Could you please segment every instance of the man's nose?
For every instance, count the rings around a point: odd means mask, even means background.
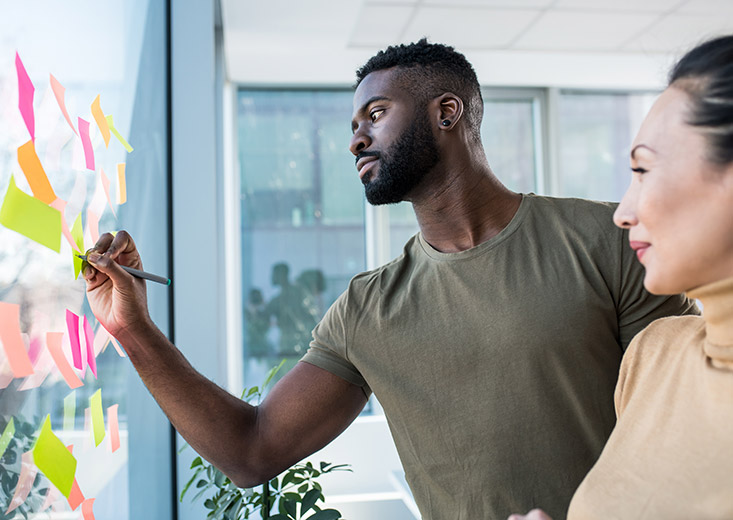
[[[371,140],[367,134],[363,132],[360,128],[357,128],[352,137],[350,143],[349,148],[352,154],[356,156],[357,155],[364,150],[371,144]]]

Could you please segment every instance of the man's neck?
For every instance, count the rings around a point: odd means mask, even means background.
[[[436,250],[447,253],[463,251],[476,246],[496,236],[509,224],[519,207],[522,196],[509,190],[499,182],[487,164],[474,165],[460,167],[431,177],[440,177],[440,181],[427,179],[426,186],[412,200],[413,206],[423,238]]]

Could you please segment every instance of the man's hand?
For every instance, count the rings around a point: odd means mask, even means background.
[[[515,514],[509,516],[507,520],[552,520],[552,518],[541,510],[539,509],[533,509],[525,515]]]
[[[150,325],[150,319],[148,311],[145,281],[134,277],[122,269],[119,264],[142,270],[142,262],[133,240],[126,231],[120,231],[114,236],[108,233],[101,236],[94,248],[87,252],[87,262],[83,273],[87,284],[87,296],[92,312],[105,329],[117,338],[127,332]]]

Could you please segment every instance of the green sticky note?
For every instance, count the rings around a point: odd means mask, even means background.
[[[0,458],[3,456],[7,448],[15,433],[14,419],[11,417],[10,421],[9,421],[0,437]]]
[[[51,249],[56,252],[60,252],[62,231],[61,222],[61,214],[58,210],[31,196],[18,189],[13,177],[11,175],[10,182],[0,212],[0,224],[23,235],[32,240]]]
[[[68,450],[60,439],[53,433],[51,426],[50,415],[47,415],[33,449],[33,459],[35,464],[63,495],[68,499],[74,481],[77,462],[73,455]]]
[[[102,404],[101,389],[99,389],[89,398],[92,427],[95,446],[99,446],[105,436],[105,430],[103,410]]]
[[[75,243],[79,247],[79,251],[85,251],[84,245],[83,232],[81,213],[80,213],[75,220],[73,225],[70,231]],[[77,252],[72,251],[73,263],[75,275],[75,279],[77,279],[81,271],[82,263],[83,261],[77,256]]]
[[[63,430],[74,430],[75,426],[76,404],[76,398],[75,391],[73,391],[64,398]]]
[[[126,150],[129,154],[133,151],[133,147],[126,141],[114,126],[113,117],[112,115],[106,115],[105,118],[108,124],[110,132],[116,137]]]

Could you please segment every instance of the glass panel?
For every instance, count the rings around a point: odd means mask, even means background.
[[[351,277],[365,268],[364,220],[364,197],[354,169],[354,160],[348,149],[353,93],[346,91],[272,91],[240,90],[238,100],[238,135],[242,193],[242,254],[245,336],[245,386],[259,385],[269,368],[286,359],[286,370],[294,366],[308,347],[312,329],[325,311],[345,289]]]
[[[97,217],[99,233],[124,228],[134,232],[149,271],[167,272],[167,167],[166,84],[165,1],[143,0],[112,4],[83,1],[73,7],[51,0],[5,4],[0,26],[0,199],[9,192],[11,175],[24,196],[42,207],[55,197],[67,203],[57,221],[63,218],[70,228],[80,215],[83,235],[82,251],[94,245]],[[0,510],[6,511],[15,488],[22,457],[47,414],[53,431],[65,445],[72,445],[77,462],[75,477],[83,497],[95,499],[93,509],[98,518],[130,519],[131,502],[129,462],[140,443],[158,443],[163,457],[154,463],[168,466],[170,459],[164,443],[147,435],[135,437],[129,432],[143,430],[139,413],[147,404],[129,402],[130,380],[139,384],[128,359],[122,358],[88,308],[83,279],[75,279],[71,244],[57,232],[58,253],[0,225],[0,299],[3,309],[18,311],[19,319],[11,321],[22,337],[21,347],[33,364],[33,376],[13,378],[6,335],[0,357],[0,430],[12,419],[17,432],[0,461]],[[16,71],[16,50],[35,89],[32,102],[35,151],[52,187],[53,196],[43,197],[26,177],[19,163],[18,148],[31,142],[31,134],[19,110],[19,89]],[[94,352],[85,361],[96,359],[96,377],[90,368],[70,369],[84,385],[72,391],[58,366],[74,362],[66,310],[80,317],[80,353]],[[40,471],[25,502],[15,511],[33,517],[53,487]],[[98,94],[102,113],[113,116],[114,128],[135,147],[130,154],[113,135],[107,147],[91,106]],[[99,444],[93,440],[89,398],[100,389],[105,437]],[[168,306],[166,292],[150,287],[150,313],[166,331]],[[48,518],[76,518],[66,499],[56,493],[50,497]],[[70,119],[68,124],[51,87],[51,73],[65,89],[64,100]],[[119,448],[112,452],[111,408],[118,404]],[[83,120],[89,123],[89,149],[93,149],[94,165],[86,160],[82,138],[86,139]],[[49,332],[62,333],[60,358],[54,358]],[[150,483],[167,507],[169,489]],[[96,339],[87,343],[84,331],[85,318]],[[109,203],[103,188],[101,170],[110,182]],[[118,164],[126,163],[125,184],[119,182]],[[157,510],[156,503],[148,503],[149,510]],[[123,184],[127,201],[122,205]]]
[[[621,199],[629,183],[629,152],[631,143],[656,94],[642,93],[598,94],[593,93],[561,92],[558,111],[559,129],[559,160],[558,183],[559,195],[592,199],[617,201]]]
[[[520,192],[532,192],[536,190],[536,137],[534,131],[533,98],[515,99],[491,99],[491,94],[484,92],[484,115],[481,127],[482,140],[491,168],[498,177],[509,189]],[[390,237],[390,251],[393,259],[401,253],[405,242],[419,230],[410,203],[401,203],[389,207]]]

